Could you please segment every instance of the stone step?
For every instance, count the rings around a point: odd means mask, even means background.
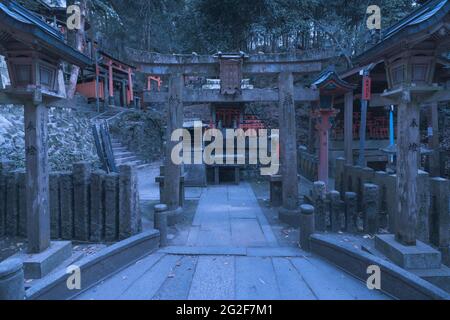
[[[122,147],[122,146],[120,147],[114,147],[112,148],[114,153],[119,152],[127,152],[127,151],[126,147]]]
[[[119,157],[115,157],[116,162],[124,163],[132,161],[135,161],[140,160],[134,155],[130,155],[132,156]]]
[[[132,156],[134,156],[134,153],[127,151],[124,152],[122,151],[118,152],[114,152],[114,156],[117,158]]]

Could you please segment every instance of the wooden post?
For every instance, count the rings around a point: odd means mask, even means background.
[[[429,173],[431,177],[440,177],[440,154],[439,149],[440,145],[439,126],[439,121],[438,102],[434,102],[430,105],[429,116],[429,132],[428,136],[429,140],[429,148],[434,151],[430,157],[429,166]]]
[[[110,59],[108,62],[108,71],[109,89],[109,104],[112,105],[114,104],[114,94],[113,75],[113,71],[112,62]]]
[[[346,164],[353,165],[353,105],[354,95],[352,91],[345,94],[345,104],[344,127],[344,144]]]
[[[183,122],[183,104],[182,95],[184,84],[184,79],[182,74],[177,74],[170,77],[169,86],[168,114],[167,129],[166,138],[167,136],[165,160],[165,168],[164,191],[162,202],[168,206],[169,211],[176,210],[180,207],[180,187],[181,169],[179,165],[174,164],[171,158],[172,150],[176,143],[171,141],[171,136],[174,130],[182,128]]]
[[[420,149],[420,134],[419,130],[420,118],[420,108],[418,102],[411,100],[410,92],[404,92],[403,97],[399,104],[398,111],[398,136],[397,165],[398,207],[396,226],[396,240],[405,245],[412,246],[416,245],[416,227],[418,211],[417,187],[418,165],[418,160]]]
[[[297,148],[296,125],[296,116],[294,100],[294,88],[293,73],[281,73],[279,76],[279,86],[280,130],[281,146],[280,144],[281,158],[282,179],[283,199],[283,208],[287,210],[298,210],[299,201],[298,196]]]
[[[42,252],[50,246],[50,223],[49,200],[49,171],[48,160],[47,137],[48,110],[46,106],[42,104],[42,99],[40,93],[36,93],[33,100],[24,104],[26,163],[26,168],[27,174],[26,179],[27,215],[28,253],[33,254]]]

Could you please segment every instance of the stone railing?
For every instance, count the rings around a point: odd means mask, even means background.
[[[316,181],[318,178],[318,174],[319,160],[317,156],[309,153],[304,149],[300,148],[298,152],[298,158],[299,170],[300,174],[306,178],[311,181]]]
[[[49,204],[51,223],[51,239],[75,240],[89,242],[113,242],[127,238],[140,232],[142,228],[136,170],[131,166],[125,165],[119,167],[119,173],[107,174],[103,171],[92,171],[90,163],[82,162],[74,164],[72,172],[55,172],[50,174],[49,181]],[[0,164],[0,235],[27,237],[27,229],[26,189],[25,185],[26,175],[23,170],[11,171],[11,163],[3,160]]]
[[[376,233],[382,228],[392,233],[396,232],[396,213],[398,209],[397,184],[397,175],[390,175],[385,172],[376,172],[372,169],[346,165],[344,159],[339,158],[336,162],[336,179],[335,186],[340,198],[345,201],[349,193],[354,194],[356,210],[359,215],[362,229],[368,233]],[[417,228],[416,233],[418,240],[431,244],[439,248],[443,254],[444,260],[449,261],[450,231],[450,213],[449,209],[450,181],[442,178],[430,178],[427,172],[419,171],[418,180],[418,203]],[[316,208],[316,216],[318,215]]]

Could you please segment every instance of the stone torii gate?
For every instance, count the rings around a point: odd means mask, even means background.
[[[242,53],[234,54],[219,54],[212,56],[194,55],[165,55],[138,51],[130,48],[128,53],[141,72],[159,76],[169,76],[169,92],[152,92],[144,93],[144,103],[168,103],[169,118],[168,125],[168,137],[174,129],[182,128],[183,118],[183,103],[224,103],[279,102],[279,120],[281,147],[280,154],[283,194],[280,212],[280,218],[295,225],[299,212],[297,150],[295,108],[295,102],[309,102],[318,100],[318,93],[304,86],[294,87],[294,74],[302,75],[320,72],[322,68],[322,61],[332,58],[332,53],[313,51],[291,54],[261,54],[249,56]],[[164,196],[161,200],[169,206],[169,210],[175,210],[179,209],[180,166],[174,165],[170,159],[170,153],[173,146],[172,142],[168,141],[166,150]],[[243,75],[278,75],[278,89],[241,89],[241,80]],[[184,77],[189,75],[211,77],[220,77],[222,86],[221,90],[207,90],[186,88],[183,83]],[[233,87],[232,81],[237,82]]]

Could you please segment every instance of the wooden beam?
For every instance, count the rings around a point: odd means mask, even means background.
[[[260,89],[242,90],[242,94],[239,96],[228,96],[220,94],[220,90],[209,90],[184,88],[183,93],[183,102],[188,103],[222,103],[231,102],[235,103],[242,102],[277,102],[279,99],[278,94],[278,90],[274,89]],[[294,91],[294,99],[298,102],[303,102],[316,101],[320,98],[318,92],[308,88],[296,87]],[[144,94],[144,102],[149,103],[164,103],[168,101],[168,92],[162,92],[146,91]]]

